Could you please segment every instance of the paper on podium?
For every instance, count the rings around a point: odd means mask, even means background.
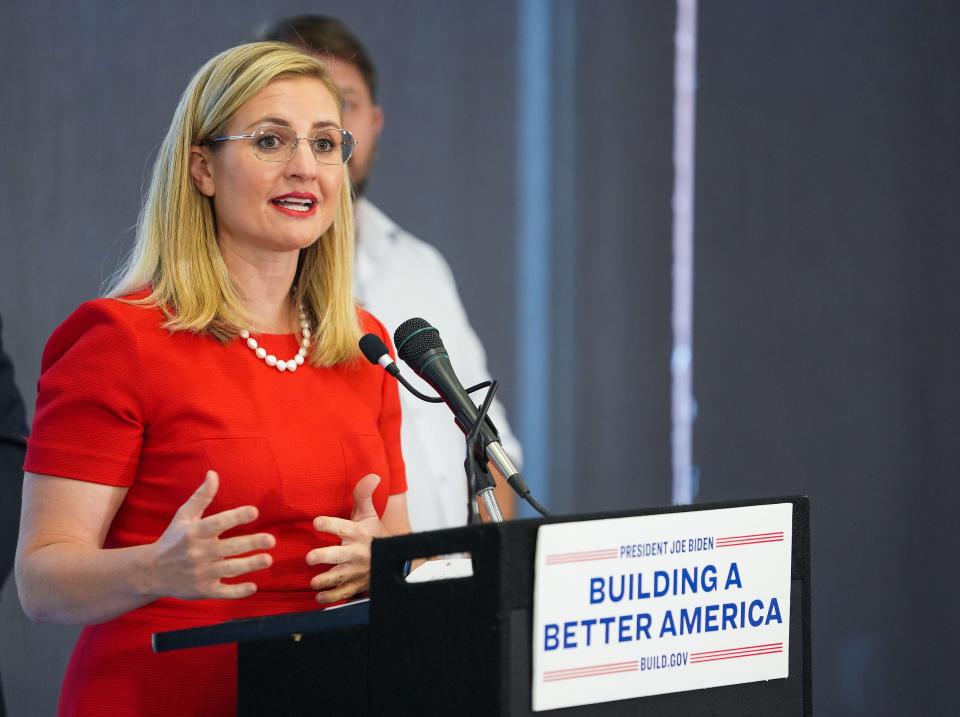
[[[409,574],[406,578],[407,583],[417,583],[469,577],[473,575],[471,558],[448,558],[446,559],[428,560]]]
[[[323,609],[328,612],[334,610],[342,608],[347,608],[359,604],[369,602],[369,597],[366,597],[353,600],[347,601],[338,605],[334,605],[329,607]]]

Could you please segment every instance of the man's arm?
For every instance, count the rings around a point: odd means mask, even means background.
[[[2,346],[2,320],[0,320],[0,588],[5,581],[13,565],[18,531],[20,507],[21,502],[26,429],[24,405],[14,382],[12,365]]]

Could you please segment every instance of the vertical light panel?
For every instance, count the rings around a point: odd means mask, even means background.
[[[693,298],[694,256],[693,230],[696,70],[697,28],[697,0],[677,0],[677,22],[675,38],[674,168],[673,217],[673,295],[672,313],[673,347],[671,362],[672,390],[671,398],[672,427],[671,440],[673,480],[672,495],[674,504],[689,504],[696,498],[697,482],[692,457],[695,404],[693,393]]]
[[[549,245],[551,265],[550,282],[550,304],[552,347],[549,376],[551,384],[548,444],[550,508],[558,512],[576,511],[575,489],[581,452],[585,449],[578,437],[582,409],[579,392],[584,373],[579,370],[581,354],[565,327],[576,327],[581,304],[579,290],[578,242],[582,200],[578,192],[582,185],[583,163],[594,149],[590,143],[581,141],[580,131],[582,127],[578,101],[582,88],[577,81],[581,68],[578,55],[578,0],[554,0],[551,6],[551,83],[553,158],[551,165],[551,210],[552,228]]]
[[[517,426],[524,453],[523,474],[534,496],[548,508],[550,503],[550,454],[548,449],[550,418],[550,350],[552,333],[550,240],[552,224],[551,188],[553,132],[552,118],[551,33],[551,3],[547,0],[520,0],[518,23],[518,112],[517,153],[517,317],[518,387]],[[521,506],[520,515],[531,515],[531,509]]]

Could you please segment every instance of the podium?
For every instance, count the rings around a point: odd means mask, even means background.
[[[288,716],[344,713],[385,717],[394,715],[519,716],[543,714],[664,717],[682,715],[808,717],[812,715],[809,504],[806,496],[768,499],[486,524],[375,540],[372,545],[371,600],[338,608],[234,621],[213,626],[155,634],[154,648],[162,651],[234,642],[238,644],[238,715]],[[532,612],[537,529],[543,524],[792,502],[793,514],[788,678],[622,700],[536,713],[531,710]],[[421,583],[406,583],[402,566],[410,558],[469,552],[473,565],[472,577]]]

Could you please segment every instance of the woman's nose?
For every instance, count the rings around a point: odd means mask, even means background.
[[[287,173],[293,176],[297,176],[305,178],[311,178],[316,175],[318,168],[318,163],[311,148],[308,140],[302,139],[298,139],[294,149],[293,155],[287,163]]]

